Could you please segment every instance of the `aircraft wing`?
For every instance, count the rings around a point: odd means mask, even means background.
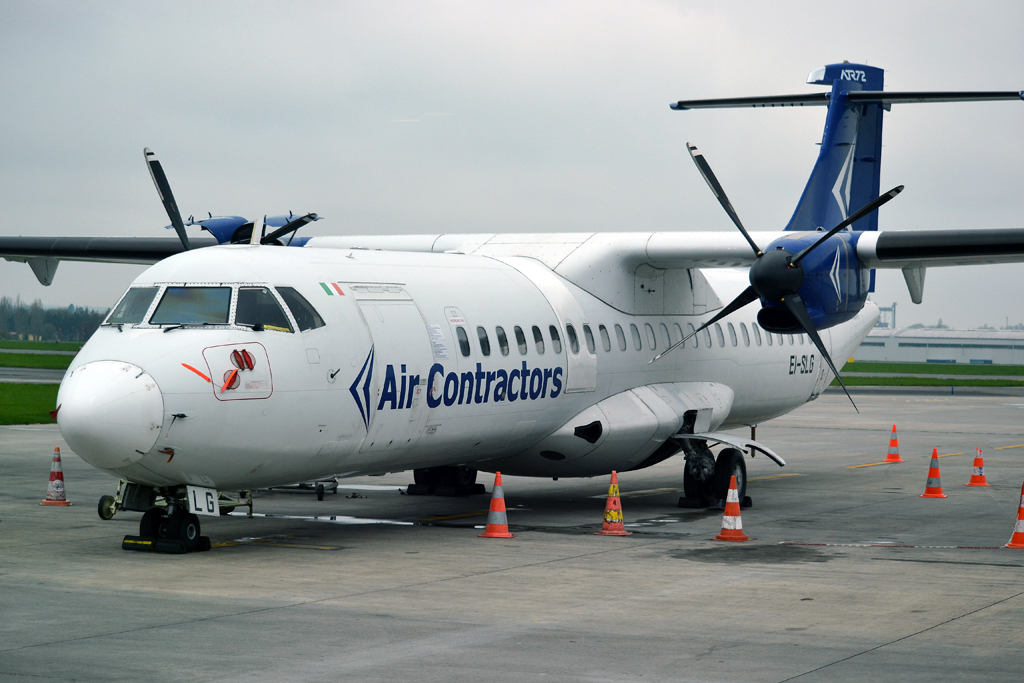
[[[38,237],[32,236],[0,237],[0,257],[10,261],[24,262],[29,264],[40,283],[46,286],[52,283],[57,266],[63,260],[139,264],[146,265],[155,263],[184,250],[179,238],[119,237]],[[198,238],[190,241],[193,248],[217,245],[215,238]]]

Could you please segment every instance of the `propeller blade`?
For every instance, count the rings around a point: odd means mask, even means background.
[[[791,261],[791,265],[796,265],[807,255],[838,232],[848,226],[880,207],[898,195],[905,187],[900,185],[881,195],[871,202],[866,205],[828,232],[817,241],[797,254]]]
[[[185,249],[189,250],[190,246],[184,225],[165,174],[160,163],[151,149],[147,147],[144,151],[144,157],[156,188],[169,218]]]
[[[255,244],[260,244],[260,240],[265,228],[264,218],[258,218],[253,222],[253,226],[250,238],[250,244],[257,245]]]
[[[757,294],[752,286],[748,286],[742,293],[726,306],[716,315],[680,341],[675,343],[651,360],[649,364],[655,362],[699,333],[733,312],[740,309],[759,298]]]
[[[305,215],[291,220],[283,226],[266,235],[261,241],[264,244],[273,242],[282,236],[290,232],[296,231],[305,225],[317,219],[317,213],[309,213]]]
[[[858,409],[841,378],[838,371],[823,344],[815,328],[804,303],[797,293],[783,298],[784,304],[801,325],[828,364],[855,409],[859,413]]]
[[[755,255],[760,257],[762,252],[746,231],[725,192],[704,157],[695,146],[687,142],[686,147],[699,171],[726,212],[754,251]]]

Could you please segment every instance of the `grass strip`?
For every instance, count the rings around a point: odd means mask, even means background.
[[[843,376],[844,383],[848,386],[889,386],[934,387],[1019,387],[1024,388],[1024,381],[1014,380],[972,378],[958,379],[919,377],[859,377],[855,375],[847,375],[844,371]],[[833,380],[831,386],[839,386],[837,381]]]
[[[67,369],[74,357],[73,356],[33,354],[11,353],[6,353],[0,352],[0,367],[25,368],[50,369]]]
[[[84,342],[52,342],[30,341],[0,341],[0,349],[46,350],[53,351],[77,351],[83,346]]]
[[[855,362],[845,364],[842,372],[844,379],[851,373],[927,374],[962,375],[974,375],[1024,376],[1024,366],[1012,365],[916,363]]]
[[[48,411],[55,409],[59,385],[25,384],[3,383],[0,387],[0,425],[21,424],[53,423]]]

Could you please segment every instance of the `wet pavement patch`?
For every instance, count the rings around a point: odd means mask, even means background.
[[[670,553],[672,558],[707,563],[722,563],[777,564],[822,563],[843,556],[839,553],[830,552],[815,548],[775,545],[742,545],[731,544],[718,547],[686,550]]]

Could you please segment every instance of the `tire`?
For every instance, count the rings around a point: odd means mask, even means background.
[[[199,518],[194,514],[188,513],[178,516],[177,521],[177,539],[183,543],[187,551],[192,551],[199,547],[201,534],[201,530]]]
[[[420,468],[413,471],[415,484],[425,486],[430,486],[435,485],[435,480],[434,471],[430,468]]]
[[[442,468],[440,479],[441,485],[453,487],[457,489],[472,487],[476,482],[478,471],[473,468],[465,466],[449,466]]]
[[[97,507],[97,511],[100,518],[104,520],[108,520],[112,519],[116,511],[115,506],[116,504],[114,496],[106,495],[99,499]]]
[[[728,448],[721,451],[716,460],[714,482],[714,496],[716,500],[723,501],[727,499],[731,476],[736,476],[739,501],[743,501],[746,495],[746,472],[744,456],[742,452],[733,448]]]
[[[712,497],[711,492],[713,480],[702,482],[698,480],[690,474],[689,469],[684,466],[683,482],[684,496],[688,501],[702,502],[706,502]]]
[[[318,483],[315,488],[316,494],[318,501],[323,501],[325,494],[325,489],[323,483]]]
[[[164,517],[162,508],[152,508],[145,512],[140,522],[139,537],[154,539],[158,537],[159,529]]]

